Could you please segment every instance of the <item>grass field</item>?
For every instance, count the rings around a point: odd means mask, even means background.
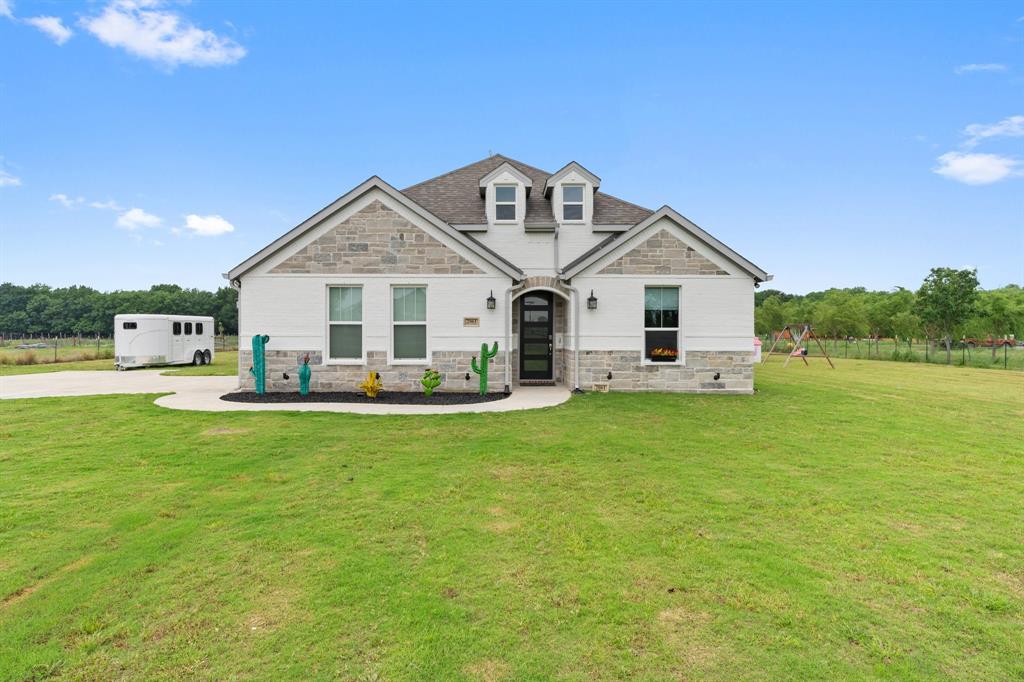
[[[841,359],[861,359],[939,364],[946,365],[946,352],[941,344],[935,349],[926,348],[926,344],[918,342],[911,345],[902,342],[897,346],[892,339],[881,339],[877,344],[873,341],[863,340],[848,343],[843,340],[821,340],[831,357]],[[983,369],[1005,369],[1019,371],[1024,371],[1024,347],[1009,348],[1005,351],[997,347],[994,359],[991,347],[980,346],[973,349],[958,346],[954,344],[950,359],[953,366],[962,366]],[[811,356],[821,356],[821,350],[812,340],[807,346]],[[767,353],[771,345],[771,337],[762,337],[763,352]],[[784,349],[780,343],[779,350]]]
[[[555,409],[505,414],[398,417],[284,413],[187,413],[157,408],[149,395],[0,402],[0,679],[454,679],[901,679],[1022,679],[1024,666],[1024,375],[913,364],[847,361],[838,368],[770,365],[757,370],[757,396],[587,394]]]
[[[89,370],[108,370],[112,372],[115,368],[113,359],[21,365],[0,365],[0,376],[49,372]],[[200,366],[184,366],[169,368],[163,373],[167,375],[199,375],[208,376],[213,375],[224,376],[235,375],[237,371],[237,351],[217,351],[214,356],[214,361],[210,365]]]

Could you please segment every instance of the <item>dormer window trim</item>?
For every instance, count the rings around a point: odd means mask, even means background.
[[[561,205],[562,209],[562,217],[561,222],[566,224],[581,223],[585,223],[586,209],[586,185],[582,183],[565,183],[561,185],[562,199]],[[578,190],[578,196],[569,196],[575,194],[575,192],[567,193],[567,190]]]
[[[519,217],[517,208],[519,188],[518,184],[508,183],[497,183],[493,185],[495,194],[494,198],[495,216],[495,223],[503,223],[510,224],[518,222]],[[503,190],[512,190],[510,199]],[[505,216],[502,216],[502,209],[505,209]],[[511,216],[508,215],[508,209],[511,209]]]

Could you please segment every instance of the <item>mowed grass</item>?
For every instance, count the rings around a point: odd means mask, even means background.
[[[163,375],[174,376],[233,376],[238,374],[238,351],[215,351],[212,363],[207,365],[178,367],[162,372]]]
[[[0,365],[0,376],[49,372],[91,370],[115,370],[114,359],[109,359],[52,363],[29,365]],[[228,376],[237,374],[237,351],[215,351],[213,362],[209,365],[197,366],[170,366],[163,374],[169,375],[214,376]]]
[[[835,372],[820,363],[758,368],[756,396],[589,394],[552,409],[507,414],[397,417],[285,413],[194,414],[155,407],[150,396],[3,401],[0,409],[0,678],[133,679],[820,679],[1021,679],[1024,667],[1024,376],[1014,373],[895,363],[840,361]]]

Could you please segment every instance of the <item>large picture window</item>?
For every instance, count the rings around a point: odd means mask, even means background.
[[[394,360],[419,361],[427,361],[426,294],[426,286],[404,287],[393,287],[393,312],[392,316],[393,328],[393,349],[392,354]]]
[[[363,356],[362,341],[362,289],[358,287],[330,287],[328,319],[329,329],[329,358],[333,360],[361,360]]]
[[[516,221],[516,196],[517,190],[515,185],[497,185],[495,188],[495,219],[501,221]]]
[[[645,360],[652,362],[679,362],[679,287],[647,286],[645,290],[645,308],[644,317],[645,339]]]

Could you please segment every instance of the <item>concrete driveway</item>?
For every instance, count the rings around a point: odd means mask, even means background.
[[[218,412],[237,411],[295,411],[340,412],[364,414],[437,414],[499,412],[550,407],[567,401],[571,394],[565,387],[519,387],[508,399],[476,404],[450,405],[392,405],[325,403],[272,403],[256,404],[222,401],[218,397],[237,388],[238,380],[233,376],[161,376],[161,370],[135,370],[126,372],[104,371],[71,371],[18,375],[0,377],[0,399],[79,396],[113,394],[170,393],[157,399],[155,404],[172,409]]]
[[[237,386],[237,378],[232,376],[206,376],[200,377],[178,376],[161,376],[161,370],[106,371],[67,371],[6,376],[0,377],[0,399],[48,397],[177,392],[181,391],[222,394],[234,390]]]

